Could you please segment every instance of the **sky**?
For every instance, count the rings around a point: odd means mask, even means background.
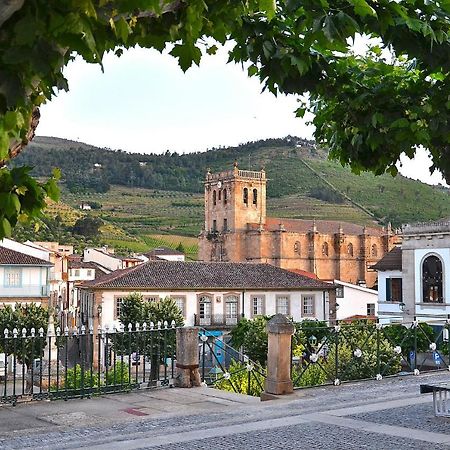
[[[249,141],[293,135],[312,139],[313,127],[306,124],[312,117],[296,118],[294,112],[297,107],[297,97],[280,95],[276,97],[268,92],[263,92],[258,79],[248,77],[245,70],[239,65],[226,62],[226,51],[222,49],[214,56],[204,55],[200,67],[194,66],[184,74],[173,57],[156,51],[138,48],[127,51],[119,58],[110,53],[105,57],[103,74],[99,65],[88,64],[79,59],[69,64],[65,71],[70,89],[69,93],[62,92],[41,108],[41,119],[37,131],[37,135],[59,137],[83,142],[100,147],[143,153],[162,153],[168,150],[183,153],[206,150],[214,147],[235,145]],[[403,157],[400,171],[406,176],[432,184],[442,183],[442,177],[436,173],[431,177],[427,168],[432,164],[424,151],[420,151],[413,161]]]

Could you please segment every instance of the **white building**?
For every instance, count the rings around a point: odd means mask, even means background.
[[[336,316],[337,320],[366,319],[366,318],[373,319],[378,315],[378,292],[375,290],[345,282],[338,280],[333,280],[336,287]]]
[[[384,322],[401,321],[410,322],[414,320],[425,321],[438,321],[442,322],[450,316],[450,221],[427,223],[404,226],[402,230],[402,243],[401,248],[393,249],[372,268],[378,270],[379,300],[379,318]]]
[[[0,303],[10,304],[13,305],[17,302],[34,303],[48,305],[50,292],[50,284],[49,275],[52,264],[45,260],[1,246],[0,247]]]
[[[116,255],[110,251],[105,247],[100,248],[85,248],[83,255],[83,262],[94,262],[107,269],[110,271],[114,271],[119,269],[123,269],[137,265],[143,263],[143,260],[135,257],[124,257]]]
[[[266,264],[152,261],[135,267],[111,273],[93,281],[84,283],[80,288],[80,311],[83,317],[89,318],[84,325],[99,325],[118,326],[122,299],[131,293],[138,292],[142,294],[145,301],[156,301],[169,296],[176,301],[184,315],[186,326],[198,325],[212,329],[230,328],[242,317],[251,318],[262,315],[272,315],[278,313],[289,315],[297,322],[305,318],[324,320],[329,320],[329,304],[334,298],[334,285],[294,273]]]
[[[143,255],[148,260],[156,260],[181,261],[185,261],[185,257],[184,253],[174,249],[166,247],[158,247],[148,252]]]

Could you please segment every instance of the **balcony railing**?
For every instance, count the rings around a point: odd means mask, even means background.
[[[221,314],[217,314],[205,315],[201,316],[195,313],[194,318],[194,322],[195,326],[210,327],[216,326],[223,327],[231,327],[236,325],[239,321],[241,319],[241,315],[233,315],[233,316]]]

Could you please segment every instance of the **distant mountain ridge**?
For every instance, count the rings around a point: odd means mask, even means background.
[[[326,152],[315,146],[314,142],[291,136],[278,139],[268,139],[227,148],[219,148],[181,155],[176,153],[155,154],[129,153],[96,147],[73,141],[49,137],[36,137],[13,163],[34,166],[33,173],[37,176],[48,176],[52,168],[60,166],[67,189],[72,192],[107,192],[112,185],[176,192],[199,193],[203,191],[203,180],[208,167],[213,171],[229,169],[236,160],[241,168],[258,170],[264,166],[268,177],[268,195],[273,215],[295,218],[328,217],[324,212],[333,209],[331,218],[362,223],[374,220],[384,224],[390,221],[396,226],[408,222],[433,220],[450,215],[449,189],[431,186],[398,175],[395,179],[388,175],[376,177],[369,173],[355,175],[338,163],[328,160]],[[353,213],[356,208],[360,213]]]

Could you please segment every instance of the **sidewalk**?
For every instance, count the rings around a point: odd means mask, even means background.
[[[43,402],[0,408],[0,447],[9,449],[42,448],[50,449],[87,448],[95,450],[134,449],[188,450],[211,449],[219,450],[240,449],[258,450],[269,449],[387,449],[450,449],[450,420],[434,417],[431,394],[419,395],[419,383],[450,380],[448,371],[439,374],[403,377],[347,384],[338,387],[330,386],[300,390],[280,400],[262,402],[258,399],[208,388],[151,390],[98,397],[93,399]]]

